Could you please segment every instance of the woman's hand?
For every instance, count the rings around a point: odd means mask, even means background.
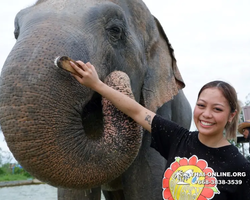
[[[98,89],[98,85],[102,83],[102,82],[99,78],[94,66],[90,63],[89,62],[87,63],[86,64],[81,61],[75,61],[81,66],[79,67],[75,64],[72,62],[70,62],[71,66],[83,77],[77,76],[79,75],[72,74],[81,84],[91,88],[91,89],[96,90],[97,87]]]

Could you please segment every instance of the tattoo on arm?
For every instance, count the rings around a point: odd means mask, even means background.
[[[145,117],[145,121],[147,121],[150,126],[151,124],[151,117],[152,116],[148,115]]]

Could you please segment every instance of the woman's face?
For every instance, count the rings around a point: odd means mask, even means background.
[[[247,139],[249,134],[249,130],[247,129],[243,129],[243,134],[244,138],[246,138]]]
[[[227,123],[227,122],[231,122],[235,114],[236,113],[230,113],[230,107],[228,102],[223,95],[219,89],[215,88],[209,88],[202,91],[197,101],[197,103],[194,110],[194,121],[199,132],[199,134],[210,136],[221,134],[223,134],[223,132],[224,128]]]

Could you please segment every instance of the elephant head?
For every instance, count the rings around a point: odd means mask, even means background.
[[[137,101],[151,110],[156,112],[159,107],[173,98],[184,85],[173,54],[173,50],[160,24],[151,14],[144,3],[140,0],[39,0],[36,4],[20,11],[17,15],[15,21],[15,31],[16,43],[5,62],[1,73],[0,94],[0,122],[7,143],[14,156],[25,169],[41,180],[55,186],[78,188],[90,188],[107,182],[119,176],[133,161],[140,147],[141,139],[140,128],[129,118],[114,110],[109,115],[107,110],[115,108],[105,107],[106,103],[100,95],[80,84],[68,73],[55,67],[54,60],[57,56],[66,55],[75,60],[90,61],[96,68],[101,80],[113,83],[115,82],[105,80],[113,77],[110,73],[117,70],[121,71],[128,75],[130,81],[126,80],[124,84],[132,91],[127,93]]]

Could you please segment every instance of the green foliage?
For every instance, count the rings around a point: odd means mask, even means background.
[[[20,167],[18,167],[18,164],[14,164],[15,166],[16,167],[12,168],[13,164],[7,163],[5,164],[3,164],[1,168],[0,166],[0,181],[11,181],[22,180],[26,180],[30,178],[33,178],[27,171]]]
[[[1,167],[0,169],[0,176],[4,175],[5,173],[5,172]]]
[[[23,174],[24,172],[23,168],[15,167],[13,171],[13,174]]]
[[[11,170],[9,166],[11,164],[7,163],[5,165],[4,163],[0,169],[5,173],[3,174],[11,174]]]
[[[33,176],[31,175],[26,171],[25,170],[23,175],[27,177],[28,178],[33,178]]]
[[[11,181],[22,180],[26,180],[29,178],[33,178],[27,171],[20,167],[19,167],[18,163],[12,163],[8,162],[9,161],[11,160],[11,156],[10,153],[3,151],[0,147],[0,181]],[[8,161],[6,162],[8,163],[3,163],[3,160]]]
[[[15,167],[14,169],[14,173],[13,174],[17,175],[18,174],[22,175],[28,178],[29,178],[33,177],[25,170],[23,168]]]

